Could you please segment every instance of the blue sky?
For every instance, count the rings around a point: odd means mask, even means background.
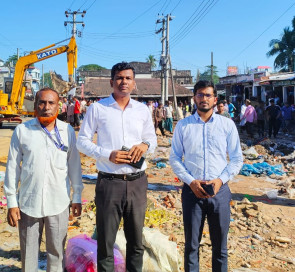
[[[153,0],[146,1],[140,0],[111,1],[107,0],[92,0],[42,1],[32,0],[28,1],[16,0],[14,1],[1,1],[0,58],[5,60],[19,48],[21,54],[38,49],[70,37],[71,33],[71,26],[64,27],[65,10],[88,10],[84,18],[85,27],[78,26],[78,30],[82,32],[82,38],[77,38],[78,50],[78,66],[93,63],[109,68],[114,64],[121,61],[146,61],[147,55],[152,54],[159,60],[161,49],[160,34],[156,35],[154,31],[161,27],[155,24],[159,13],[165,15],[169,13],[175,17],[170,21],[171,59],[173,68],[191,70],[194,77],[198,69],[203,72],[206,65],[210,64],[211,52],[214,52],[214,63],[217,67],[221,77],[225,75],[227,65],[237,65],[242,73],[246,67],[254,68],[260,65],[267,65],[273,67],[273,58],[267,58],[266,53],[269,49],[269,41],[274,38],[280,38],[283,28],[291,25],[291,21],[295,14],[295,1],[287,0]],[[37,63],[36,67],[41,68],[44,64],[44,71],[54,70],[67,79],[66,54],[62,55]],[[77,19],[82,20],[78,15]]]

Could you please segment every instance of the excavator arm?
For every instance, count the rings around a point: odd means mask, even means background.
[[[21,113],[22,107],[25,91],[23,85],[23,79],[25,70],[32,64],[58,55],[67,52],[68,76],[69,82],[73,83],[74,81],[73,76],[74,72],[74,68],[77,68],[77,47],[75,37],[71,37],[68,45],[57,47],[56,46],[58,43],[50,45],[39,50],[30,52],[30,54],[19,58],[16,64],[14,77],[12,89],[10,99],[8,103],[7,112],[10,112],[12,114]]]

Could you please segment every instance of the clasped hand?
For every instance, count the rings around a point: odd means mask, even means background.
[[[213,197],[217,194],[219,190],[222,185],[222,181],[219,178],[209,181],[193,180],[190,185],[190,187],[194,194],[199,198],[208,198]],[[201,184],[212,184],[214,189],[214,195],[212,196],[208,195],[202,187]]]
[[[116,164],[121,164],[135,163],[139,161],[143,154],[147,151],[148,147],[146,144],[142,143],[141,144],[135,145],[128,151],[116,150],[112,151],[109,158],[110,161]]]

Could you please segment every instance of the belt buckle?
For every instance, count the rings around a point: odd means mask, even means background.
[[[125,174],[124,173],[123,180],[127,181],[127,175]]]

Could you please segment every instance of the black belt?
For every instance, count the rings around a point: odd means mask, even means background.
[[[141,171],[136,173],[126,174],[116,174],[108,173],[100,171],[98,175],[102,178],[106,178],[110,180],[115,179],[120,179],[124,180],[131,181],[135,180],[141,177],[145,174],[145,171]]]

